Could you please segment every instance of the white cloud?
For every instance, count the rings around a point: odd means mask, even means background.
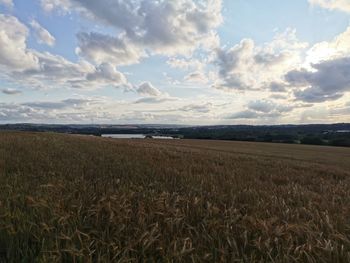
[[[123,56],[129,57],[133,55],[134,61],[140,58],[140,52],[142,56],[146,51],[152,54],[159,54],[168,56],[183,55],[191,55],[194,50],[200,47],[207,48],[212,48],[218,46],[219,40],[215,32],[216,28],[222,23],[222,19],[221,12],[222,4],[221,0],[205,0],[201,1],[191,0],[178,0],[180,1],[166,0],[163,1],[153,0],[117,1],[105,0],[98,1],[87,0],[66,0],[62,2],[55,0],[42,0],[42,5],[45,10],[50,11],[56,9],[60,9],[66,12],[69,10],[75,10],[83,15],[100,23],[114,28],[121,32],[118,36],[110,36],[97,33],[82,33],[80,36],[80,53],[101,62],[110,62],[109,58],[116,60],[117,56],[121,56],[123,62]],[[132,49],[132,54],[128,54],[129,50],[125,50],[124,45]],[[122,52],[127,52],[124,56]]]
[[[103,63],[94,70],[96,71],[86,74],[86,79],[89,83],[90,81],[89,85],[93,84],[102,86],[106,86],[108,85],[112,86],[117,87],[117,88],[122,87],[126,89],[131,89],[131,85],[128,82],[125,76],[125,75],[118,71],[117,70],[112,64],[108,63]]]
[[[3,74],[7,75],[13,82],[26,87],[37,88],[46,88],[50,87],[57,88],[67,87],[80,88],[88,88],[92,89],[106,86],[121,87],[127,89],[132,88],[125,76],[109,63],[105,63],[95,66],[84,60],[74,63],[61,56],[52,54],[48,52],[40,52],[27,48],[26,42],[28,35],[28,28],[16,18],[8,15],[0,15],[0,66],[4,69]]]
[[[16,70],[20,70],[38,68],[38,60],[36,56],[31,52],[27,50],[26,43],[26,39],[28,35],[28,31],[27,27],[20,22],[17,18],[9,15],[0,14],[0,66],[8,70],[14,69]]]
[[[136,102],[135,100],[135,104],[157,104],[165,102],[173,101],[176,99],[169,97],[152,97],[148,96],[150,97],[145,97],[137,100]]]
[[[310,4],[320,6],[320,7],[332,10],[338,10],[346,12],[350,12],[350,4],[349,0],[309,0]]]
[[[7,6],[5,7],[12,8],[14,6],[13,1],[14,0],[0,0],[0,4]]]
[[[107,101],[96,98],[70,98],[65,100],[53,101],[39,101],[20,103],[0,103],[0,122],[20,122],[27,121],[43,123],[43,122],[62,123],[72,123],[91,122],[91,119],[95,118],[103,120],[111,119],[114,115],[101,112],[101,108]]]
[[[156,88],[149,82],[143,82],[138,86],[136,90],[139,94],[154,97],[158,97],[162,95],[162,92],[161,92]]]
[[[69,11],[72,6],[70,0],[41,0],[40,2],[43,9],[47,12],[51,12],[54,10],[59,9],[62,13],[66,13],[69,12]]]
[[[20,104],[23,106],[27,106],[32,108],[41,109],[49,109],[53,110],[71,108],[79,108],[90,103],[94,102],[93,100],[83,99],[67,99],[60,101],[56,101],[50,102],[52,101],[34,102],[24,103]]]
[[[49,46],[54,46],[56,40],[55,39],[50,33],[49,31],[48,31],[40,25],[37,21],[33,20],[30,23],[30,24],[34,31],[37,39],[38,43],[43,44],[45,44]]]
[[[290,106],[289,106],[282,104],[276,103],[270,100],[262,99],[263,100],[250,101],[246,106],[247,109],[244,110],[233,114],[226,117],[226,118],[231,119],[254,119],[261,118],[263,119],[278,118],[282,116],[288,112],[292,111],[296,105]]]
[[[44,88],[51,83],[54,82],[56,88],[67,87],[83,89],[96,89],[108,86],[118,88],[131,89],[131,84],[129,84],[124,74],[120,72],[112,65],[108,63],[104,63],[100,65],[95,66],[83,60],[76,63],[74,63],[60,56],[47,53],[41,53],[35,52],[39,60],[40,68],[37,70],[28,70],[16,75],[22,77],[24,81],[31,81],[34,83],[38,83],[38,88]]]
[[[196,72],[189,73],[189,74],[185,76],[184,80],[187,82],[192,83],[205,84],[209,82],[209,80],[208,78],[203,72],[199,71],[194,71]]]
[[[205,66],[204,62],[201,61],[192,57],[190,58],[180,58],[170,57],[172,58],[168,59],[167,64],[171,66],[173,68],[180,69],[185,71],[190,70],[196,70],[198,71],[203,70],[203,69]]]
[[[31,53],[35,56],[38,61],[38,67],[34,69],[28,69],[21,72],[17,72],[15,71],[11,73],[13,79],[23,84],[23,86],[33,86],[37,88],[45,88],[50,87],[57,88],[68,87],[72,86],[75,82],[81,82],[85,80],[87,74],[95,70],[94,66],[90,64],[85,62],[75,63],[71,62],[63,57],[46,52],[42,53],[38,52]]]
[[[277,35],[272,42],[267,43],[263,46],[256,46],[253,40],[249,39],[244,39],[238,44],[229,49],[218,49],[216,62],[219,68],[219,78],[214,85],[215,88],[230,90],[260,90],[265,87],[267,83],[273,82],[278,83],[282,81],[284,74],[301,64],[301,50],[305,49],[308,44],[299,42],[295,35],[295,30],[288,29],[286,32]]]
[[[330,41],[325,41],[318,43],[313,46],[307,51],[305,63],[305,67],[310,67],[310,64],[318,63],[325,60],[338,58],[350,55],[350,25],[344,32],[340,34]]]
[[[106,35],[98,33],[78,33],[78,44],[77,53],[82,56],[96,63],[102,63],[106,62],[115,64],[116,65],[126,65],[138,63],[142,57],[146,57],[147,56],[143,49],[135,45],[126,39],[119,37],[113,37]]]
[[[178,110],[188,112],[204,113],[208,113],[211,112],[214,107],[214,105],[212,103],[208,102],[207,103],[201,104],[192,104],[186,105]]]

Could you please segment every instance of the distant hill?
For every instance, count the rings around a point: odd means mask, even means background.
[[[225,140],[248,141],[265,142],[307,144],[327,145],[338,146],[350,146],[350,123],[339,123],[337,124],[322,124],[300,125],[271,125],[261,126],[239,125],[200,126],[162,125],[152,124],[154,125],[60,125],[38,124],[14,124],[0,125],[0,130],[40,131],[41,132],[55,132],[81,134],[86,134],[100,136],[103,134],[131,134],[162,135],[171,136],[188,139],[202,139]]]

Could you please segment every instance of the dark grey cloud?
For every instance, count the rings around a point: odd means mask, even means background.
[[[1,93],[8,95],[13,95],[20,94],[21,92],[20,90],[7,88],[0,91],[3,92]]]
[[[271,101],[263,100],[259,100],[255,101],[252,101],[247,104],[249,105],[247,105],[250,110],[253,110],[257,112],[261,112],[266,113],[271,112],[274,108],[275,110],[276,105]]]
[[[269,97],[272,99],[279,100],[284,100],[288,99],[288,96],[279,94],[273,94]]]
[[[313,65],[314,71],[310,71],[305,69],[291,71],[284,77],[290,86],[298,88],[302,88],[295,91],[294,94],[297,100],[314,103],[340,99],[346,92],[350,91],[350,57],[344,57],[318,63]]]
[[[286,84],[281,82],[272,82],[270,83],[263,88],[266,90],[268,90],[272,92],[286,92]]]

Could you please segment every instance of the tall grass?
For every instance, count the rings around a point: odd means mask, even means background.
[[[0,137],[0,261],[5,262],[259,262],[350,262],[350,173],[344,167],[320,164],[275,157],[265,157],[193,148],[145,140],[118,140],[69,135],[1,132]],[[322,148],[314,154],[322,155]]]

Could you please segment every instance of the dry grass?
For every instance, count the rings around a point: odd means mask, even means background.
[[[350,149],[336,148],[225,142],[185,141],[119,140],[69,135],[1,132],[0,137],[0,261],[7,262],[246,262],[350,262],[350,181],[349,164]]]

